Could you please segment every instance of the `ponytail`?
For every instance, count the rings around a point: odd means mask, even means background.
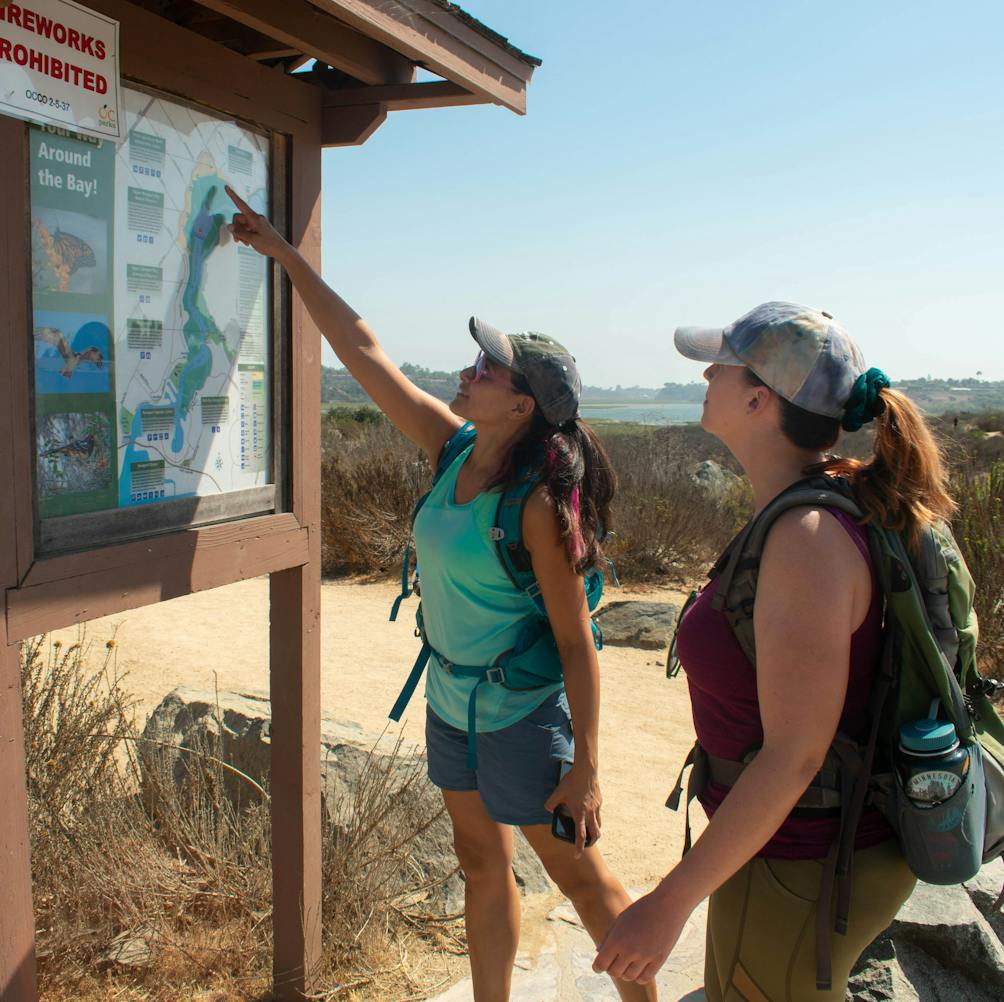
[[[549,424],[538,409],[527,434],[516,445],[492,486],[512,483],[518,471],[529,464],[538,464],[541,470],[541,479],[552,501],[557,516],[560,536],[565,546],[569,561],[576,573],[583,574],[598,566],[602,559],[602,542],[611,529],[611,506],[616,487],[616,477],[605,449],[591,428],[581,419],[575,418],[558,427]]]
[[[850,400],[843,419],[820,415],[804,410],[779,395],[781,433],[796,447],[825,452],[836,444],[842,427],[853,431],[874,419],[876,426],[874,453],[869,462],[836,456],[803,469],[806,476],[822,473],[847,478],[865,514],[864,523],[873,522],[900,532],[909,550],[916,552],[923,529],[937,521],[950,519],[957,507],[947,490],[947,476],[941,451],[917,406],[903,393],[891,388],[880,370],[873,369],[859,382],[863,400]],[[744,374],[750,386],[767,385],[747,367]]]
[[[847,477],[866,514],[865,522],[874,521],[902,533],[908,549],[916,550],[923,530],[936,521],[950,519],[957,507],[947,490],[947,475],[941,451],[920,411],[905,394],[891,388],[882,388],[879,395],[884,407],[875,419],[876,429],[873,458],[867,462],[846,458],[834,458],[812,467],[810,472],[822,472]]]

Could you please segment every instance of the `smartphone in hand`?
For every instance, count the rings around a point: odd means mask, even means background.
[[[552,822],[551,826],[552,834],[555,838],[572,844],[576,843],[576,822],[560,803],[552,813]],[[562,762],[559,778],[559,782],[572,767],[572,762]],[[587,848],[593,845],[595,840],[587,830],[587,836],[584,846]]]

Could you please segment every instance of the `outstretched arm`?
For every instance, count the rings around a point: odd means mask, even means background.
[[[284,268],[311,316],[337,356],[377,405],[404,434],[426,452],[434,465],[444,443],[463,422],[444,403],[418,387],[408,379],[386,354],[372,331],[362,318],[330,288],[308,262],[276,231],[267,218],[251,209],[229,186],[226,191],[239,210],[228,227],[235,239],[276,260]]]

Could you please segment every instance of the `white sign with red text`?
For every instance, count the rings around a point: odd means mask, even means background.
[[[0,114],[37,122],[55,124],[86,135],[118,141],[124,138],[120,100],[118,47],[119,23],[69,0],[29,0],[25,3],[0,1]]]

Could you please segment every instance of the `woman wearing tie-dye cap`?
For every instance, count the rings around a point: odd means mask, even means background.
[[[657,888],[626,910],[601,945],[594,966],[624,979],[647,983],[666,959],[694,907],[710,895],[705,967],[707,998],[715,1000],[843,1000],[849,971],[863,949],[887,926],[916,884],[891,829],[878,810],[866,808],[854,835],[848,928],[835,935],[828,896],[817,924],[817,900],[830,881],[823,873],[840,829],[840,810],[801,807],[838,731],[861,743],[868,736],[869,702],[881,654],[883,603],[862,525],[833,505],[791,507],[771,523],[761,555],[752,616],[756,664],[747,656],[716,596],[721,576],[714,575],[686,612],[678,629],[676,653],[688,679],[702,767],[716,768],[696,794],[710,819],[707,829]],[[757,515],[788,487],[815,473],[846,477],[866,515],[914,540],[924,527],[954,510],[938,448],[918,411],[877,368],[867,368],[859,349],[829,313],[790,303],[770,301],[725,328],[679,328],[674,339],[681,354],[710,364],[703,374],[708,384],[701,425],[728,446],[750,479]],[[831,455],[841,431],[875,421],[874,455],[864,463]]]

